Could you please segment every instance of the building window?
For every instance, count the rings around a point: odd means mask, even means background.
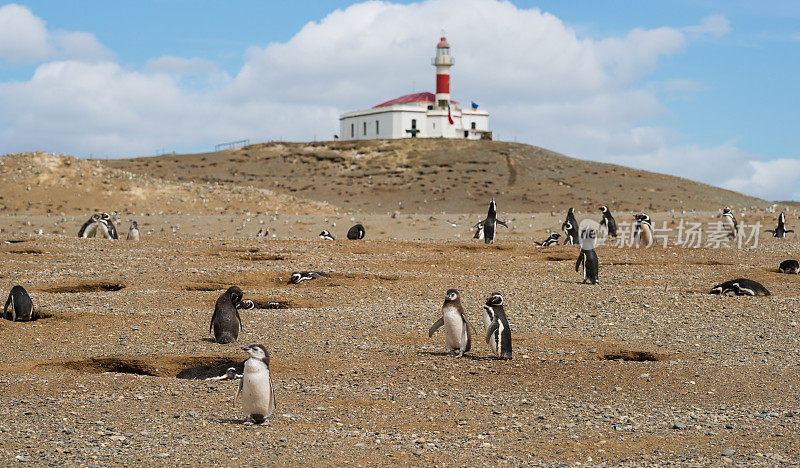
[[[469,132],[470,131],[464,131],[464,138],[468,138]]]
[[[351,123],[351,138],[354,138],[354,123]]]
[[[475,130],[476,128],[476,122],[472,122],[471,125],[471,129]]]
[[[376,136],[379,135],[379,121],[377,120],[375,121],[376,127]]]
[[[367,123],[365,122],[363,122],[363,135],[366,136],[367,132]]]
[[[417,127],[417,121],[416,119],[412,119],[411,122],[411,127],[412,129],[416,129]]]
[[[439,107],[443,109],[447,107],[448,107],[448,101],[446,100],[439,100],[438,103]]]

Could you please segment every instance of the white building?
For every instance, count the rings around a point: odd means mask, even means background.
[[[431,60],[436,69],[436,94],[425,92],[405,95],[377,105],[370,109],[345,113],[340,116],[340,135],[341,140],[411,138],[415,137],[434,138],[491,139],[491,133],[488,128],[488,112],[478,109],[474,102],[467,108],[462,108],[459,103],[450,99],[450,68],[455,63],[450,54],[450,47],[445,37],[442,37],[436,48],[436,56]]]

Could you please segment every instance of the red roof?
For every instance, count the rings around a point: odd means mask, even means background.
[[[445,37],[441,37],[440,41],[437,45],[437,48],[448,48],[450,47]]]
[[[410,94],[399,97],[374,106],[374,108],[394,105],[397,104],[403,104],[419,102],[431,102],[431,103],[435,101],[435,96],[433,93],[425,92]],[[450,100],[451,103],[457,104],[457,101]]]

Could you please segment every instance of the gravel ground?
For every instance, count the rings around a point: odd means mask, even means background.
[[[0,358],[0,457],[6,464],[69,465],[153,464],[157,465],[277,463],[295,465],[521,465],[800,464],[800,387],[797,297],[799,276],[775,273],[779,261],[792,257],[800,244],[796,238],[780,241],[763,234],[756,250],[599,247],[601,286],[582,285],[574,269],[577,247],[535,248],[530,239],[543,239],[556,218],[515,214],[515,226],[490,247],[468,239],[472,215],[442,216],[462,225],[453,227],[427,216],[366,217],[368,240],[354,242],[309,240],[333,221],[313,216],[290,218],[295,238],[252,239],[255,223],[237,231],[241,218],[183,216],[179,233],[156,230],[139,243],[74,238],[59,234],[29,235],[45,218],[0,217],[0,289],[4,294],[15,284],[25,285],[44,318],[31,323],[0,322],[4,352]],[[233,403],[236,381],[198,382],[173,378],[183,368],[225,357],[246,358],[239,346],[258,342],[270,349],[278,406],[270,427],[246,427]],[[428,339],[427,328],[437,319],[446,289],[459,288],[468,317],[482,335],[481,303],[493,291],[503,292],[513,333],[514,360],[496,361],[479,335],[464,359],[447,357],[441,332]],[[243,311],[244,330],[236,344],[220,345],[209,341],[208,325],[216,297],[234,283],[257,301],[279,301],[289,309]],[[774,294],[769,297],[718,297],[705,294],[714,284],[743,275],[761,282]],[[292,285],[285,284],[292,270],[328,271],[333,278]],[[352,221],[343,215],[334,234],[342,235]],[[775,215],[762,214],[766,225]]]

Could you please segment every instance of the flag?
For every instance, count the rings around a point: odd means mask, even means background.
[[[473,101],[471,103],[472,110],[475,111],[479,108],[478,104]]]
[[[450,106],[448,103],[448,120],[451,125],[455,124],[454,123],[453,118],[452,120]]]

